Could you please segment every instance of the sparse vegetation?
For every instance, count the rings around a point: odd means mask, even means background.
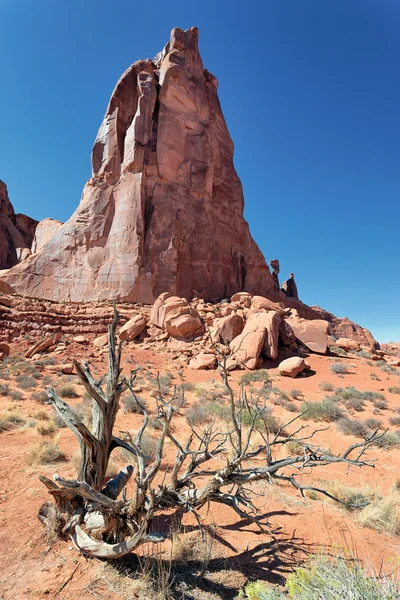
[[[382,436],[381,436],[374,441],[374,445],[378,447],[378,448],[390,450],[391,449],[400,447],[400,434],[392,431],[388,431]]]
[[[357,517],[357,521],[363,526],[383,532],[390,535],[400,535],[400,492],[394,491],[387,495],[374,499],[371,503],[362,510]]]
[[[20,401],[24,399],[24,397],[21,391],[17,390],[11,390],[8,395],[10,399],[14,402],[16,402]]]
[[[335,345],[333,345],[329,347],[330,352],[334,354],[345,356],[349,355],[347,353],[344,349],[339,347]]]
[[[195,426],[202,425],[206,423],[210,420],[211,416],[208,405],[203,404],[199,403],[195,403],[188,409],[186,413],[186,417],[188,421],[191,426]]]
[[[31,397],[32,397],[32,399],[42,404],[47,404],[49,401],[49,399],[45,391],[41,391],[37,392],[34,392]]]
[[[364,421],[358,419],[354,419],[347,417],[343,417],[338,420],[336,424],[339,430],[345,435],[352,435],[363,438],[368,433],[368,429]]]
[[[319,386],[320,387],[322,391],[327,391],[331,392],[334,391],[334,386],[332,383],[328,382],[321,382]]]
[[[25,390],[29,390],[34,388],[37,386],[37,382],[35,378],[30,375],[19,375],[15,377],[15,381],[19,388]]]
[[[56,430],[56,424],[52,421],[42,421],[37,424],[36,427],[37,432],[41,435],[52,435]]]
[[[267,370],[263,369],[259,369],[247,372],[240,377],[240,385],[249,385],[255,382],[265,382],[269,381],[269,375]]]
[[[36,442],[30,447],[28,455],[28,461],[30,465],[45,464],[51,463],[56,461],[60,459],[63,455],[63,454],[58,444],[59,440],[57,435],[53,440],[48,440],[44,438],[41,439]]]
[[[76,388],[72,385],[67,383],[63,385],[58,388],[58,392],[61,397],[71,399],[80,397],[76,391]]]
[[[0,431],[3,431],[11,429],[15,427],[19,427],[24,425],[26,421],[24,417],[19,413],[15,411],[5,411],[0,414]]]
[[[325,397],[320,401],[309,402],[303,404],[301,410],[302,414],[301,418],[305,420],[322,421],[333,422],[343,417],[343,412],[333,400],[329,397]]]
[[[394,426],[399,426],[400,428],[400,416],[394,416],[389,418],[389,423]]]
[[[296,388],[289,391],[289,395],[294,399],[298,399],[304,396],[302,390]]]
[[[123,406],[125,412],[130,413],[142,414],[142,410],[136,399],[130,394],[128,394],[122,398],[122,402]],[[146,403],[144,399],[139,397],[138,399],[142,405],[146,405]]]
[[[10,391],[9,385],[7,384],[0,383],[0,396],[1,396],[5,397],[9,395]]]
[[[331,372],[335,374],[344,375],[349,373],[350,371],[350,366],[346,363],[335,363],[330,366],[330,368]]]
[[[389,392],[393,394],[400,394],[400,386],[393,386],[388,389]]]

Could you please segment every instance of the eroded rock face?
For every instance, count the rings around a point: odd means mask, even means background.
[[[32,253],[36,253],[43,249],[46,244],[48,243],[63,224],[62,222],[51,218],[46,218],[38,223],[36,228],[34,237],[31,248]]]
[[[27,257],[30,253],[30,249],[34,235],[37,221],[23,214],[15,214],[14,209],[9,199],[6,184],[0,180],[0,270],[4,269],[8,269]]]
[[[222,299],[243,290],[279,301],[282,297],[243,217],[243,189],[233,164],[233,145],[218,100],[216,78],[204,68],[198,49],[198,29],[174,29],[166,46],[155,58],[136,62],[123,74],[113,93],[94,145],[92,157],[93,175],[86,185],[80,204],[73,216],[56,232],[40,253],[12,269],[6,279],[19,293],[54,300],[86,301],[112,299],[150,303],[163,291],[186,298]]]

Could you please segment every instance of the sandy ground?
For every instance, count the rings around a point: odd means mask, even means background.
[[[253,525],[240,519],[228,508],[216,504],[202,510],[202,519],[212,528],[214,541],[212,555],[202,586],[212,586],[213,596],[205,589],[205,598],[236,598],[239,588],[249,579],[263,579],[278,582],[311,553],[324,549],[351,552],[359,557],[367,567],[381,568],[382,564],[389,566],[400,556],[400,540],[360,526],[355,521],[353,513],[322,499],[303,498],[293,489],[286,485],[269,485],[264,482],[256,485],[256,505],[274,533],[262,533]],[[59,430],[60,444],[66,458],[52,465],[29,465],[30,446],[40,438],[34,425],[0,432],[0,599],[51,598],[96,598],[109,600],[136,596],[130,591],[128,575],[115,578],[110,567],[97,560],[87,560],[68,542],[58,541],[49,546],[37,516],[40,505],[51,498],[38,478],[41,473],[50,477],[54,472],[71,479],[76,475],[73,457],[77,449],[77,441],[68,429]],[[388,388],[399,384],[399,376],[385,373],[377,366],[353,354],[339,360],[351,365],[349,374],[340,377],[329,370],[334,358],[310,354],[308,358],[313,371],[309,377],[282,378],[277,375],[276,363],[264,364],[273,378],[273,385],[286,392],[298,388],[306,400],[317,400],[328,393],[320,390],[321,382],[330,382],[336,387],[353,386],[362,391],[369,390],[384,393],[389,406],[378,417],[387,426],[396,408],[400,408],[400,395],[388,393]],[[313,474],[311,481],[338,479],[352,486],[377,488],[381,494],[387,494],[398,479],[400,450],[382,450],[372,447],[368,452],[368,458],[377,460],[375,468],[353,469],[348,473],[342,465],[332,465]],[[178,368],[167,354],[141,350],[139,345],[130,343],[124,353],[124,369],[129,371],[132,357],[154,373],[169,371],[174,375],[173,383],[179,383],[181,379],[197,384],[211,380],[220,381],[217,371],[196,371]],[[47,411],[51,417],[53,409],[32,399],[32,393],[45,388],[39,377],[36,389],[23,390],[23,399],[11,402],[8,396],[0,396],[0,412],[12,407],[32,423],[38,410]],[[333,423],[329,429],[318,434],[314,441],[336,453],[358,440],[351,436],[343,436]],[[140,416],[126,413],[121,410],[118,415],[116,429],[135,431],[140,422]],[[73,356],[88,357],[88,350],[77,344],[70,344],[59,362],[64,362]],[[82,400],[84,390],[75,377],[59,377],[52,375],[55,386],[72,379],[80,397],[69,402],[73,406]],[[183,414],[175,421],[175,434],[184,440],[189,431]],[[92,351],[91,362],[100,374],[106,370],[105,358]],[[273,404],[273,414],[285,421],[296,416]],[[19,372],[10,363],[10,376],[6,383],[13,389],[19,389],[15,379]],[[140,395],[147,399],[150,410],[155,409],[149,386],[144,385]],[[365,411],[351,415],[363,419],[374,416],[372,404],[367,402]],[[196,524],[190,517],[184,516],[183,522],[190,537]],[[173,464],[174,449],[168,445],[164,466]],[[171,546],[167,542],[160,550],[162,559],[168,561]],[[172,515],[160,515],[158,526],[168,527]],[[187,406],[197,402],[196,394],[187,392]],[[244,372],[235,370],[231,379],[236,383]],[[14,346],[11,355],[23,352],[25,348]],[[144,554],[153,552],[155,548],[143,548]],[[310,431],[314,428],[314,422],[308,422]],[[46,367],[37,367],[44,375]],[[302,400],[293,400],[300,405]]]

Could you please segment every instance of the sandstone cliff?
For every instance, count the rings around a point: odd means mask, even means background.
[[[233,165],[233,146],[218,99],[216,78],[204,68],[198,49],[198,29],[174,29],[166,46],[155,58],[135,62],[121,77],[113,93],[94,145],[92,156],[93,175],[85,187],[79,207],[42,250],[11,270],[5,279],[19,293],[34,297],[56,300],[85,301],[112,299],[150,303],[163,291],[190,298],[221,299],[242,290],[279,300],[283,299],[272,278],[263,256],[250,234],[247,222],[243,218],[243,195],[241,183]]]
[[[8,196],[7,186],[4,182],[0,180],[0,270],[9,268],[15,265],[29,254],[38,221],[35,220],[23,214],[16,214]]]

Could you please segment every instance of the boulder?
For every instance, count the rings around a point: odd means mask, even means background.
[[[180,307],[172,311],[168,315],[165,320],[165,327],[170,336],[176,338],[185,338],[192,337],[203,330],[203,324],[196,310],[188,307]]]
[[[172,295],[168,293],[162,293],[157,299],[154,304],[151,310],[149,320],[150,324],[161,329],[165,328],[165,320],[168,313],[177,309],[182,308],[184,309],[189,308],[188,302],[184,299]]]
[[[108,334],[105,334],[98,337],[93,340],[93,345],[98,348],[102,348],[108,345]]]
[[[196,356],[190,360],[189,365],[190,368],[195,370],[208,369],[213,369],[216,364],[216,356],[213,354],[201,353]]]
[[[7,343],[3,342],[0,342],[0,361],[3,360],[9,356],[10,352],[10,347]]]
[[[37,353],[42,352],[46,350],[51,348],[52,346],[56,346],[57,342],[61,339],[63,334],[60,331],[46,338],[39,341],[30,348],[25,354],[25,358],[33,358]]]
[[[277,358],[278,350],[279,324],[281,320],[279,313],[271,312],[261,311],[252,315],[247,321],[241,334],[232,340],[229,346],[231,351],[231,355],[226,363],[229,371],[237,366],[242,365],[249,369],[255,369],[258,364],[258,360],[262,351],[269,358],[273,359]]]
[[[279,333],[280,339],[283,345],[290,347],[294,347],[296,343],[296,337],[293,330],[285,319],[282,319],[279,328]]]
[[[143,315],[139,314],[132,318],[126,323],[123,326],[120,330],[119,335],[119,339],[125,341],[130,341],[138,337],[145,328],[148,321],[148,318]]]
[[[255,295],[251,301],[251,309],[258,310],[262,309],[267,310],[278,312],[276,313],[283,315],[287,312],[284,308],[277,303],[270,300],[264,297]]]
[[[307,361],[300,357],[292,357],[282,361],[279,365],[278,370],[281,375],[290,377],[294,378],[300,373],[305,370],[309,370],[310,366]]]
[[[218,96],[218,80],[204,67],[198,48],[198,31],[195,27],[185,31],[177,28],[172,30],[169,41],[154,59],[138,60],[127,69],[115,87],[94,144],[92,155],[92,177],[87,183],[76,211],[68,221],[60,227],[42,249],[28,260],[12,267],[5,280],[20,294],[43,299],[88,302],[99,300],[151,303],[163,292],[190,299],[194,297],[211,300],[229,297],[242,290],[278,300],[283,296],[276,287],[262,253],[253,239],[243,215],[244,203],[242,186],[233,164],[234,148],[221,108]]]
[[[317,319],[309,321],[296,316],[291,316],[286,318],[286,322],[292,329],[297,339],[313,352],[325,354],[327,349],[327,339],[329,324],[327,321]]]
[[[72,342],[73,341],[77,343],[83,344],[87,344],[89,340],[84,336],[82,335],[77,335],[72,338]]]
[[[246,307],[246,308],[250,308],[252,299],[252,294],[251,294],[247,292],[238,292],[231,297],[231,302],[235,303],[236,302],[240,305]]]
[[[360,345],[356,340],[347,338],[339,338],[333,343],[338,347],[343,349],[346,351],[359,351],[360,349]]]
[[[236,314],[230,314],[230,315],[214,320],[213,327],[211,331],[212,339],[217,342],[220,340],[225,344],[228,344],[242,332],[244,325],[244,321],[242,317]]]

